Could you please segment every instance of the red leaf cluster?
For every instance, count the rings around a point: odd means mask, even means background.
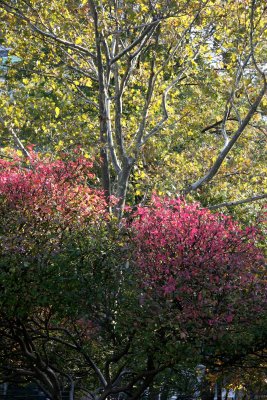
[[[229,217],[219,213],[213,214],[208,210],[201,208],[197,203],[189,204],[180,199],[161,199],[154,196],[151,207],[139,207],[137,211],[133,222],[135,250],[135,259],[144,291],[148,297],[170,304],[173,317],[184,323],[191,321],[199,325],[212,326],[222,324],[228,324],[241,319],[248,321],[251,316],[260,315],[266,305],[266,284],[262,278],[264,260],[261,252],[256,245],[257,232],[255,228],[241,229],[238,224]]]
[[[42,220],[48,220],[56,217],[60,219],[64,224],[76,221],[89,217],[97,218],[100,216],[107,216],[107,207],[102,191],[98,190],[94,187],[90,187],[89,184],[95,181],[95,176],[92,172],[93,163],[78,153],[74,159],[67,158],[52,160],[50,157],[42,158],[31,150],[31,161],[25,164],[25,161],[17,157],[12,161],[0,160],[0,196],[10,208],[20,211],[24,210]]]

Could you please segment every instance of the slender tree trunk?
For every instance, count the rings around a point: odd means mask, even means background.
[[[99,115],[100,141],[101,148],[100,151],[101,162],[102,180],[102,184],[105,195],[107,202],[109,202],[110,192],[110,183],[109,162],[107,145],[108,143],[108,118],[106,106],[106,97],[105,76],[102,57],[101,42],[101,36],[99,32],[98,25],[98,15],[95,7],[94,2],[89,0],[89,4],[93,18],[94,22],[95,32],[95,40],[97,56],[98,84],[99,82],[98,93]]]
[[[115,195],[118,199],[118,201],[115,207],[116,208],[115,213],[119,219],[122,217],[126,199],[126,197],[128,186],[129,179],[132,167],[132,165],[128,164],[124,166],[123,166],[122,170],[118,177],[118,181],[116,190]]]

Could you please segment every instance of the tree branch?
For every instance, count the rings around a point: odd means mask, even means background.
[[[24,14],[17,8],[8,4],[4,1],[0,0],[0,5],[2,4],[5,10],[10,13],[16,16],[17,18],[27,22],[28,25],[33,31],[38,33],[45,37],[49,38],[58,43],[65,45],[66,47],[74,49],[79,51],[89,56],[94,60],[96,60],[96,56],[94,54],[84,47],[76,44],[67,40],[60,38],[56,35],[53,33],[44,31],[31,21],[31,19]]]
[[[160,22],[160,19],[157,20],[152,22],[152,23],[145,27],[145,28],[141,34],[128,46],[119,53],[113,58],[111,59],[110,64],[111,65],[113,64],[121,58],[126,54],[130,52],[133,48],[143,41],[143,40],[147,35],[149,39],[150,38],[156,27]],[[140,51],[145,44],[146,42],[145,40],[142,45],[140,47],[138,51]]]
[[[249,203],[267,198],[267,193],[264,194],[256,195],[248,198],[236,201],[226,202],[221,203],[219,204],[208,206],[206,207],[209,208],[211,210],[217,209],[225,207],[229,207],[244,204]]]
[[[212,124],[207,126],[201,130],[201,133],[204,133],[212,129],[217,127],[218,126],[222,124],[223,120],[222,118],[221,120],[217,121],[216,122]],[[228,118],[228,121],[236,121],[236,118]]]
[[[172,81],[165,90],[162,95],[162,105],[163,115],[161,120],[157,123],[153,129],[144,136],[142,140],[139,141],[138,146],[140,147],[144,145],[149,139],[151,137],[157,133],[163,126],[164,124],[167,120],[169,116],[167,109],[167,101],[168,95],[171,89],[181,80],[186,69],[182,69],[180,73],[177,78]]]
[[[256,70],[259,74],[263,80],[263,86],[261,90],[255,100],[250,106],[250,108],[247,114],[243,120],[240,118],[237,108],[235,110],[239,124],[240,125],[230,141],[226,135],[225,124],[229,116],[229,113],[226,106],[226,110],[222,124],[222,130],[224,134],[226,141],[224,146],[214,163],[206,175],[195,182],[185,189],[184,192],[185,195],[192,191],[197,189],[207,182],[211,180],[217,173],[226,157],[236,143],[239,138],[249,123],[251,119],[254,115],[262,99],[266,93],[267,87],[267,82],[265,73],[259,68],[255,59],[254,51],[257,44],[254,45],[253,42],[254,24],[255,0],[252,0],[251,4],[250,25],[250,52],[241,66],[239,62],[239,64],[234,85],[227,103],[231,108],[233,105],[233,97],[238,83],[243,75],[244,70],[248,63],[251,57]]]
[[[17,135],[12,126],[11,127],[7,127],[5,124],[3,119],[1,118],[0,117],[0,121],[4,128],[6,128],[9,134],[14,138],[15,142],[19,148],[22,152],[25,157],[31,159],[31,155],[30,154],[25,147]]]
[[[123,137],[121,121],[122,117],[122,93],[120,87],[120,79],[118,67],[117,63],[116,63],[113,68],[115,87],[115,99],[114,97],[115,103],[115,137],[118,149],[119,154],[122,160],[126,158],[126,154],[124,144],[124,139]],[[116,41],[116,48],[117,46],[117,39]]]
[[[239,138],[249,123],[251,119],[255,113],[262,99],[266,93],[267,87],[267,82],[264,76],[264,83],[262,88],[256,99],[252,105],[246,116],[228,144],[224,146],[219,155],[215,161],[213,165],[205,176],[200,179],[192,184],[184,190],[184,194],[187,194],[192,191],[197,189],[207,182],[211,180],[217,173],[226,157],[236,143]]]

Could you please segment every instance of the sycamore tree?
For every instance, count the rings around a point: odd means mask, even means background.
[[[57,142],[49,148],[69,146],[78,142],[83,143],[88,153],[100,154],[102,184],[107,198],[113,193],[119,200],[115,208],[118,215],[122,213],[130,181],[130,199],[135,194],[138,200],[153,188],[189,195],[195,192],[205,202],[214,203],[214,198],[222,201],[240,197],[241,193],[253,194],[252,201],[266,197],[262,189],[264,174],[260,177],[263,158],[261,154],[265,138],[264,126],[266,81],[265,72],[266,8],[264,2],[255,0],[238,2],[218,0],[207,1],[94,1],[57,0],[53,1],[1,1],[2,25],[5,29],[4,41],[22,61],[11,70],[3,100],[2,123],[5,134],[13,137],[15,141],[22,135],[24,140],[33,137],[48,148],[51,140]]]

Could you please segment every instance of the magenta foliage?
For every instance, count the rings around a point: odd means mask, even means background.
[[[95,176],[92,172],[93,163],[77,153],[73,160],[66,158],[53,160],[48,157],[41,157],[37,154],[31,151],[31,159],[26,162],[18,157],[12,161],[0,160],[0,194],[8,206],[19,211],[26,211],[42,219],[47,218],[61,217],[66,221],[84,217],[102,215],[106,213],[107,206],[102,191],[90,187],[87,183],[96,181]]]
[[[255,244],[258,231],[254,228],[241,229],[233,219],[220,213],[212,214],[208,209],[202,208],[197,203],[187,204],[183,199],[174,199],[153,197],[151,206],[138,208],[132,225],[134,233],[133,239],[136,247],[135,254],[135,260],[144,291],[147,297],[171,305],[173,317],[185,323],[191,321],[198,325],[210,325],[229,324],[241,318],[245,321],[258,314],[264,310],[266,286],[262,278],[264,260],[261,252]]]

